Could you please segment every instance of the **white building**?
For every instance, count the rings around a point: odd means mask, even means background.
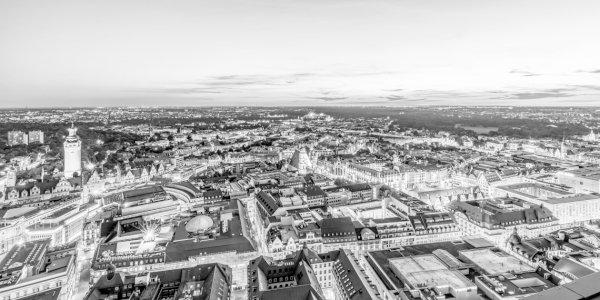
[[[76,134],[77,129],[73,125],[68,129],[69,133],[64,143],[64,176],[67,178],[72,178],[75,172],[80,177],[82,169],[81,164],[81,142],[79,138]]]

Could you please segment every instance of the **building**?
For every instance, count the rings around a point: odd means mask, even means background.
[[[36,143],[44,144],[44,132],[40,131],[30,131],[28,135],[28,140],[29,144]]]
[[[297,188],[296,191],[298,193],[305,203],[307,203],[309,207],[324,206],[325,204],[325,199],[328,195],[318,186],[309,186],[302,188]]]
[[[531,295],[522,299],[531,300],[577,300],[598,299],[600,296],[600,287],[597,282],[600,282],[600,273],[595,273],[562,285],[545,290],[533,295]]]
[[[469,270],[469,266],[458,259],[459,251],[481,247],[489,247],[491,243],[475,239],[461,239],[449,242],[432,243],[400,247],[393,249],[371,251],[360,257],[358,262],[382,299],[402,299],[406,300],[421,299],[472,299],[473,293],[477,294],[477,288],[474,283],[468,280],[465,275]]]
[[[551,198],[544,201],[544,206],[551,210],[554,216],[558,218],[561,224],[582,224],[586,222],[600,219],[600,195],[596,194],[591,194],[585,195],[573,195],[569,197],[557,198]]]
[[[296,150],[293,155],[291,160],[290,165],[296,168],[300,174],[306,174],[310,168],[311,170],[312,168],[312,163],[308,155],[306,148],[302,147],[302,148]]]
[[[54,249],[49,246],[50,240],[40,240],[13,246],[10,251],[6,254],[0,263],[0,270],[2,270],[0,277],[0,299],[20,299],[28,297],[35,297],[32,299],[45,299],[44,295],[53,291],[52,295],[56,298],[49,298],[47,299],[65,300],[70,300],[76,287],[77,277],[77,269],[76,248],[64,248]]]
[[[428,288],[432,290],[432,294],[440,296],[441,295],[450,294],[457,299],[478,299],[476,285],[465,277],[460,269],[464,264],[441,248],[438,252],[414,256],[390,258],[389,263],[390,268],[397,278],[399,278],[410,289]],[[453,263],[456,265],[449,265]]]
[[[27,145],[33,143],[37,143],[44,144],[44,132],[40,131],[30,131],[29,134],[21,131],[8,131],[8,137],[7,141],[9,146],[22,145]]]
[[[281,260],[275,260],[266,256],[261,256],[250,261],[247,271],[248,287],[248,299],[255,300],[262,299],[313,300],[322,300],[326,299],[317,276],[317,272],[312,263],[323,263],[320,257],[306,247],[288,258]],[[331,268],[331,261],[326,264]]]
[[[36,223],[25,228],[24,235],[25,240],[29,241],[49,239],[51,241],[49,245],[52,246],[64,245],[75,241],[82,236],[83,224],[84,220],[88,213],[87,204],[82,206],[77,203],[75,203],[68,206],[66,206],[42,218]]]
[[[176,200],[159,185],[126,192],[106,200],[105,209],[100,220],[94,220],[95,225],[89,225],[86,230],[94,231],[95,226],[99,232],[99,244],[92,260],[91,282],[96,282],[114,266],[116,272],[125,272],[132,275],[148,272],[171,270],[190,267],[200,264],[226,262],[234,270],[231,285],[235,287],[243,287],[246,283],[245,272],[249,258],[259,256],[252,242],[246,209],[242,202],[236,199],[209,204],[199,207],[181,206],[185,211],[179,210],[178,204],[183,198]]]
[[[88,300],[119,299],[141,299],[148,300],[179,299],[230,300],[232,271],[230,267],[224,264],[213,263],[211,264],[202,264],[191,267],[162,271],[157,271],[134,275],[130,275],[112,270],[109,274],[103,275],[88,292],[83,299]]]
[[[367,300],[384,299],[378,291],[370,278],[359,263],[358,257],[349,250],[339,250],[339,254],[335,260],[333,261],[332,270],[334,285],[333,290],[335,300]]]
[[[78,203],[80,199],[77,196],[72,198],[59,198],[59,200],[48,203],[42,206],[37,206],[33,205],[27,206],[24,205],[0,208],[0,254],[6,253],[14,246],[26,242],[28,238],[35,240],[28,232],[28,228],[39,226],[41,220],[47,220],[48,217],[54,216],[65,208]],[[72,234],[76,235],[76,231]]]
[[[73,125],[68,130],[69,134],[65,140],[64,145],[64,176],[68,178],[77,177],[74,175],[80,176],[82,171],[81,154],[81,142],[79,138],[76,134],[77,129]]]
[[[169,193],[168,194],[162,186],[152,186],[123,192],[117,204],[118,208],[115,214],[115,220],[128,220],[128,219],[140,217],[144,220],[166,219],[170,216],[175,215],[179,213],[178,204]]]
[[[590,129],[590,133],[588,135],[584,136],[583,135],[583,140],[590,141],[595,141],[600,140],[600,133],[594,133],[594,130],[592,129]]]
[[[589,167],[575,170],[561,171],[557,173],[559,179],[559,183],[570,187],[574,188],[576,193],[586,192],[587,193],[592,192],[596,193],[600,193],[600,168],[593,168]]]
[[[8,134],[7,142],[9,146],[13,146],[17,145],[28,144],[28,138],[27,134],[21,131],[9,131]]]
[[[557,285],[559,280],[547,271],[529,265],[495,247],[491,242],[482,237],[470,236],[455,241],[405,246],[390,250],[371,251],[358,258],[358,263],[383,299],[401,299],[405,300],[428,299],[453,299],[460,300],[479,299],[514,300],[549,289]]]
[[[497,187],[495,193],[497,197],[501,197],[506,196],[518,198],[531,203],[542,206],[549,209],[555,217],[559,219],[559,224],[572,224],[577,223],[581,224],[588,221],[600,219],[600,195],[596,193],[573,193],[573,188],[567,188],[555,184],[547,183],[537,183],[526,182],[522,183]]]
[[[559,224],[558,220],[548,208],[537,205],[514,198],[499,198],[494,200],[472,201],[453,201],[448,208],[454,215],[460,229],[467,235],[480,235],[493,242],[500,247],[505,248],[507,243],[506,242],[512,232],[516,230],[522,236],[535,237],[546,234],[559,229]]]

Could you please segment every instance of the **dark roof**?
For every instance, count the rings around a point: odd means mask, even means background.
[[[115,273],[113,277],[109,280],[106,275],[102,275],[98,280],[94,286],[94,289],[101,289],[113,287],[118,286],[122,286],[124,281],[122,276],[121,273]]]
[[[56,288],[44,291],[40,293],[37,293],[33,295],[20,297],[19,299],[22,300],[57,300],[61,294],[61,287],[57,288]]]
[[[67,256],[57,259],[53,260],[50,265],[47,266],[46,270],[47,272],[51,272],[62,269],[67,267],[72,257],[72,255],[67,255]]]
[[[6,254],[0,262],[0,270],[7,271],[5,270],[17,269],[21,270],[25,264],[35,264],[39,262],[43,257],[41,256],[45,255],[46,250],[50,243],[50,239],[45,240],[38,240],[25,243],[21,245],[14,245]]]
[[[222,252],[235,251],[238,253],[254,251],[254,247],[248,239],[242,236],[233,236],[235,237],[200,241],[190,240],[184,240],[175,242],[171,242],[167,244],[165,252],[165,262],[172,262],[188,260],[189,257],[205,254],[210,254]]]
[[[593,268],[587,266],[568,257],[562,257],[554,267],[553,270],[562,273],[566,273],[571,274],[576,277],[574,279],[580,278],[592,274],[596,272]]]
[[[261,256],[256,259],[251,261],[249,269],[252,273],[253,279],[249,284],[249,288],[251,295],[263,299],[311,299],[315,300],[324,299],[322,295],[322,291],[314,271],[311,266],[311,262],[318,263],[323,262],[318,254],[309,249],[305,245],[302,250],[296,252],[284,260],[274,261],[271,257]],[[261,290],[260,282],[273,278],[276,279],[283,276],[294,276],[297,280],[297,285],[273,290]]]
[[[139,189],[123,192],[123,197],[125,201],[134,201],[151,197],[155,194],[167,194],[162,186],[149,186],[151,187],[147,187]]]
[[[201,195],[205,198],[210,197],[222,197],[223,195],[221,191],[221,190],[216,189],[218,190],[212,190],[206,191]]]
[[[600,271],[557,287],[552,288],[530,296],[522,298],[528,300],[573,300],[596,299],[600,298],[600,285],[598,284],[600,281]]]
[[[217,263],[206,264],[198,265],[194,267],[152,272],[148,275],[152,278],[156,277],[159,279],[158,283],[149,283],[143,294],[152,294],[145,291],[154,291],[160,285],[165,285],[173,283],[180,283],[179,290],[183,289],[187,283],[199,284],[203,284],[202,293],[199,297],[194,299],[210,300],[215,299],[223,299],[219,293],[226,294],[231,284],[232,273],[230,267]],[[123,276],[117,272],[112,279],[108,280],[106,275],[101,276],[96,284],[89,293],[87,300],[98,299],[98,289],[110,289],[121,286],[132,282],[136,278],[133,276]]]
[[[351,192],[363,191],[367,190],[371,190],[371,186],[369,184],[365,183],[360,183],[358,184],[348,185],[344,187],[347,189]]]
[[[328,237],[330,234],[334,234],[338,233],[344,235],[355,234],[355,228],[351,218],[349,217],[345,217],[341,218],[323,219],[320,225],[321,227],[321,231],[324,236],[326,233]]]
[[[360,270],[357,270],[358,264],[352,262],[355,260],[351,255],[350,251],[346,250],[340,250],[338,258],[335,262],[333,268],[337,270],[338,276],[343,279],[345,283],[341,285],[345,289],[345,293],[351,300],[371,300],[373,295],[369,294],[370,288],[365,283],[363,279],[359,274]]]
[[[276,200],[269,194],[265,192],[261,191],[256,196],[257,202],[269,212],[269,216],[273,214],[279,207],[279,205],[277,205]]]
[[[465,213],[469,218],[486,224],[495,225],[500,225],[512,222],[527,223],[540,222],[544,222],[543,219],[551,218],[552,222],[555,220],[551,211],[547,208],[537,205],[533,205],[529,208],[513,211],[506,211],[489,204],[485,204],[484,209],[486,212],[481,211],[481,203],[476,201],[453,201],[448,205],[451,210]]]
[[[262,293],[260,299],[263,300],[279,300],[283,299],[290,300],[316,300],[325,299],[319,295],[319,294],[312,286],[308,285],[304,285],[300,286],[296,286],[285,288],[273,290],[269,290]]]
[[[298,188],[297,191],[305,193],[307,197],[326,197],[327,195],[320,187],[316,186],[308,186],[304,188]]]

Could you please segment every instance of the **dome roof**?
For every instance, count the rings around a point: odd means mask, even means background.
[[[213,221],[210,217],[202,215],[193,218],[187,223],[185,227],[186,231],[191,232],[205,231],[206,230],[213,226]]]
[[[512,234],[509,236],[508,241],[509,243],[513,245],[517,245],[521,244],[521,239],[517,232],[516,227],[515,228]]]

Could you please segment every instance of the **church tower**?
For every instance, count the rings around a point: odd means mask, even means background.
[[[291,162],[290,164],[294,167],[298,169],[299,174],[306,175],[308,170],[312,168],[312,163],[307,152],[305,147],[301,147],[300,149],[295,151],[292,157]]]
[[[73,125],[68,129],[69,133],[64,143],[64,176],[67,178],[72,178],[75,172],[80,176],[81,174],[81,142],[79,138],[76,134],[77,129]]]

